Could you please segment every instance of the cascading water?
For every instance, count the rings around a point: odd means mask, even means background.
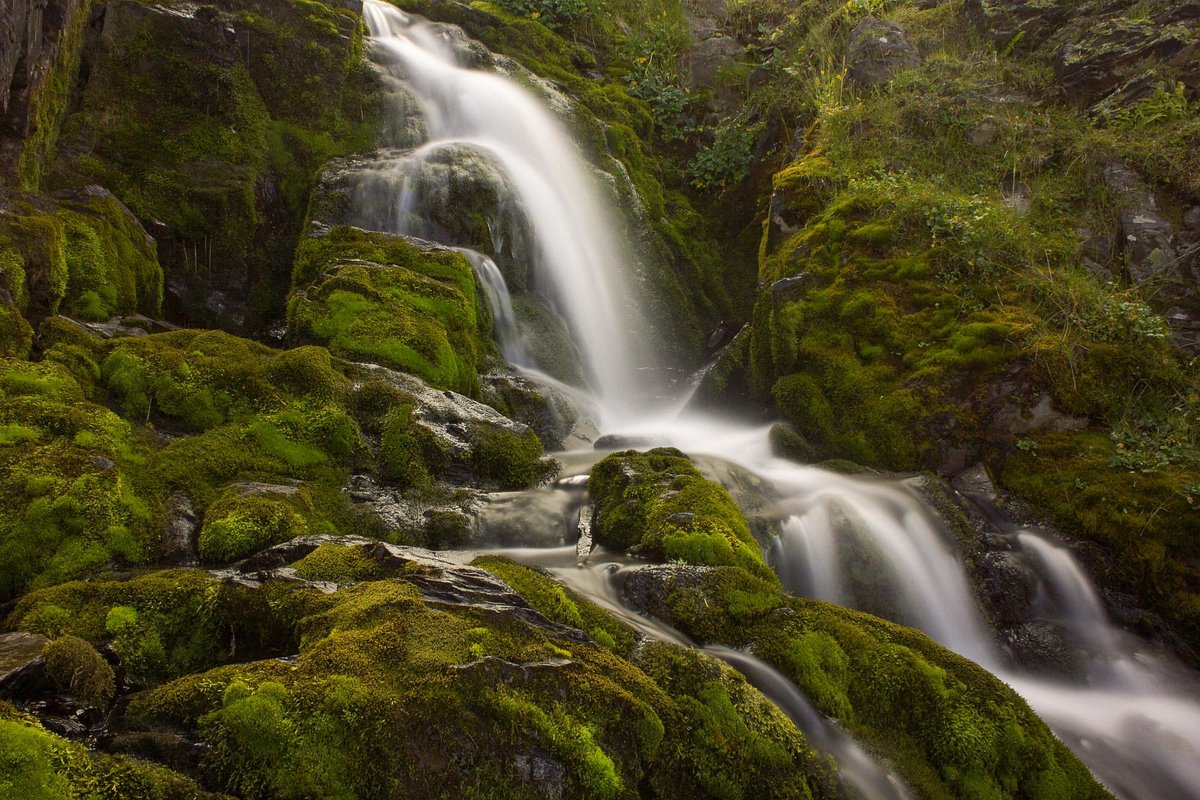
[[[920,500],[899,484],[836,475],[772,457],[765,427],[752,427],[688,411],[683,401],[669,409],[642,411],[623,276],[629,257],[618,244],[623,238],[575,144],[537,97],[502,76],[460,66],[453,29],[430,25],[376,0],[366,0],[372,57],[395,90],[388,134],[393,150],[382,153],[356,197],[358,217],[367,228],[439,239],[444,232],[427,207],[438,198],[417,183],[422,171],[435,166],[451,171],[461,151],[489,163],[502,177],[500,213],[525,220],[531,242],[522,240],[496,220],[489,220],[493,249],[527,260],[534,267],[532,285],[565,317],[585,363],[606,432],[732,462],[770,488],[783,534],[769,553],[771,563],[791,591],[873,611],[919,627],[945,645],[981,663],[1015,687],[1110,788],[1128,800],[1200,797],[1200,708],[1192,677],[1109,623],[1094,588],[1069,553],[1030,531],[1014,536],[1014,546],[1026,552],[1040,573],[1048,612],[1060,626],[1075,632],[1087,671],[1073,683],[1016,673],[1002,664],[954,548]],[[745,653],[717,652],[748,675],[839,761],[843,775],[866,797],[903,797],[903,791],[842,732],[807,714],[807,701],[773,670]],[[678,635],[621,607],[605,565],[575,566],[575,547],[539,550],[528,558],[550,566],[560,578],[651,636],[678,641]],[[489,297],[503,354],[518,366],[527,358],[506,286],[493,261],[468,252]],[[584,471],[596,455],[577,452],[564,459]],[[501,503],[495,525],[515,524]],[[553,516],[554,503],[544,498],[536,507]],[[855,575],[872,574],[869,586]]]
[[[422,201],[411,180],[424,162],[449,148],[467,148],[491,162],[500,173],[532,236],[530,260],[538,289],[565,318],[584,355],[585,365],[603,415],[618,419],[638,394],[631,326],[636,324],[623,278],[631,258],[614,233],[618,226],[577,146],[550,111],[530,92],[501,75],[461,67],[449,42],[428,22],[409,16],[389,4],[368,0],[363,10],[371,36],[371,58],[392,79],[403,84],[421,109],[427,142],[412,152],[400,152],[380,163],[367,195],[357,197],[368,226],[400,234],[428,236],[434,228],[417,205]],[[409,132],[413,126],[394,120],[388,130]],[[396,103],[394,112],[409,117],[407,103]]]

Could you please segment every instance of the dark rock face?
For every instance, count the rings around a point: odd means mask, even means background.
[[[183,566],[194,566],[198,563],[196,546],[199,523],[191,498],[182,493],[172,495],[167,502],[167,524],[164,531],[163,549],[165,558],[170,562]]]
[[[906,40],[904,30],[896,23],[867,17],[858,24],[851,33],[847,58],[848,78],[855,84],[862,87],[874,87],[887,83],[898,71],[919,64],[919,58],[914,47]]]
[[[1055,65],[1058,81],[1068,98],[1083,105],[1091,105],[1116,93],[1124,104],[1151,94],[1157,81],[1138,80],[1148,64],[1154,63],[1179,73],[1179,77],[1185,85],[1200,89],[1200,47],[1193,40],[1194,33],[1186,23],[1148,20],[1134,21],[1119,18],[1107,21],[1090,29],[1079,41],[1063,45],[1057,52]]]
[[[997,47],[1006,47],[1018,36],[1040,40],[1049,34],[1062,22],[1069,10],[1067,2],[1041,2],[1037,0],[966,0],[964,11],[976,26],[990,34]]]
[[[0,17],[0,174],[7,178],[15,177],[22,143],[34,133],[39,124],[56,122],[48,119],[39,120],[32,103],[36,94],[41,91],[64,47],[74,47],[79,44],[69,36],[68,27],[73,18],[86,11],[90,0],[11,0]]]

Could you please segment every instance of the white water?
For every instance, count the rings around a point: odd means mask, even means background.
[[[439,28],[407,15],[389,4],[368,0],[364,7],[373,61],[392,77],[405,82],[421,109],[429,142],[391,164],[400,177],[389,196],[373,196],[369,202],[376,208],[394,209],[392,232],[420,235],[427,230],[412,227],[414,197],[405,190],[404,172],[445,147],[469,147],[491,160],[506,177],[510,189],[534,236],[532,259],[537,288],[565,318],[584,355],[593,388],[606,419],[618,419],[629,412],[638,387],[631,365],[637,357],[631,342],[629,299],[624,280],[632,256],[615,234],[618,219],[606,205],[591,172],[568,133],[535,95],[503,76],[462,67],[457,62],[454,48],[438,32]],[[388,129],[407,129],[403,122],[393,122]],[[407,113],[404,104],[396,105],[397,113]]]
[[[954,548],[923,504],[900,484],[841,476],[772,457],[766,429],[689,412],[682,400],[676,408],[654,412],[639,409],[638,374],[626,322],[624,279],[628,260],[615,219],[601,201],[590,172],[566,132],[535,96],[501,76],[463,68],[441,31],[375,0],[365,5],[374,60],[413,93],[424,119],[423,128],[402,117],[409,109],[399,100],[389,130],[408,136],[421,128],[430,141],[379,166],[393,172],[392,189],[366,198],[390,231],[428,235],[419,195],[406,188],[408,170],[450,147],[464,146],[492,161],[506,177],[514,202],[532,225],[535,285],[567,320],[588,367],[605,431],[732,462],[753,473],[780,500],[773,512],[785,531],[769,555],[785,584],[794,591],[844,604],[856,602],[846,551],[878,561],[878,588],[891,602],[887,609],[869,608],[923,629],[940,642],[986,666],[1015,687],[1110,788],[1128,800],[1200,797],[1200,707],[1191,677],[1109,623],[1095,589],[1069,553],[1028,532],[1016,538],[1038,565],[1054,619],[1078,633],[1087,663],[1086,676],[1074,685],[1004,671]],[[627,612],[598,572],[563,566],[557,574],[649,634],[663,637],[662,627]],[[868,761],[867,773],[885,774],[866,757],[837,752],[846,776]],[[498,321],[507,316],[501,283],[490,284]],[[791,701],[776,683],[773,697],[784,709]],[[578,452],[563,459],[587,463],[596,455]],[[574,563],[574,547],[565,547],[562,556]],[[768,672],[758,679],[773,684]]]

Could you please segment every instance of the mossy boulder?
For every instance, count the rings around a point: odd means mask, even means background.
[[[57,689],[73,696],[82,702],[104,706],[110,702],[115,692],[114,674],[111,667],[89,642],[78,637],[68,635],[50,642],[43,651],[46,673]]]
[[[478,368],[495,350],[490,338],[490,317],[480,296],[470,262],[459,252],[415,240],[343,227],[306,238],[298,253],[294,277],[296,289],[289,304],[289,335],[294,343],[315,343],[328,346],[333,353],[352,360],[369,361],[417,375],[438,388],[452,389],[468,395],[478,392]]]
[[[249,556],[269,546],[307,533],[308,527],[305,519],[285,494],[273,494],[270,490],[258,491],[233,485],[229,490],[209,507],[198,537],[198,554],[207,562],[224,563]]]
[[[5,359],[0,362],[0,552],[0,595],[10,598],[30,586],[46,586],[80,576],[110,563],[141,563],[153,553],[156,545],[151,512],[144,494],[137,489],[130,475],[142,460],[144,452],[128,423],[107,409],[86,401],[82,388],[68,370],[55,362],[32,363]]]
[[[729,559],[713,559],[711,547],[690,547],[675,554],[673,564],[638,568],[624,582],[624,596],[635,608],[667,622],[699,642],[751,648],[753,653],[793,680],[823,712],[887,755],[908,783],[926,796],[950,798],[973,794],[1003,796],[1023,787],[1035,787],[1032,793],[1084,798],[1105,798],[1109,795],[1018,695],[984,669],[938,645],[922,633],[859,612],[783,594],[773,574]],[[606,510],[618,509],[623,541],[645,541],[660,525],[661,513],[652,500],[644,514],[634,492],[613,493],[609,486],[636,488],[670,504],[669,511],[705,520],[726,504],[715,502],[710,490],[699,494],[676,483],[679,475],[698,474],[681,455],[662,449],[644,454],[616,454],[610,464],[598,463],[590,484],[598,499],[597,532]],[[740,515],[735,506],[720,516]],[[711,523],[703,528],[718,537]],[[750,543],[748,524],[740,519]]]
[[[736,565],[766,580],[774,580],[774,576],[763,560],[760,549],[743,514],[725,489],[702,475],[682,452],[667,447],[644,452],[626,451],[608,456],[593,467],[588,485],[596,510],[593,532],[596,543],[623,550],[633,549],[647,557],[707,565]]]
[[[301,648],[295,662],[263,661],[230,665],[165,684],[133,699],[127,719],[132,731],[166,724],[184,727],[211,745],[200,766],[206,784],[234,793],[336,797],[347,793],[436,794],[451,789],[467,797],[530,797],[557,794],[599,798],[713,792],[760,782],[777,788],[780,796],[837,797],[829,765],[813,753],[791,722],[731,670],[705,655],[659,648],[644,652],[645,670],[622,659],[582,633],[539,614],[502,581],[476,568],[453,564],[425,551],[385,548],[376,555],[406,566],[393,579],[356,582],[329,594],[303,588],[275,597],[280,612],[297,620]],[[527,591],[540,597],[552,581],[505,561],[492,565],[521,575]],[[585,612],[598,628],[628,637],[627,629],[590,604]],[[296,570],[319,553],[324,561],[334,542],[290,552]]]
[[[114,316],[140,313],[156,317],[161,311],[163,273],[157,259],[156,246],[133,214],[113,195],[96,185],[79,190],[59,192],[52,196],[18,195],[5,197],[0,203],[0,257],[6,265],[7,289],[15,305],[35,323],[58,312],[92,321],[106,320]]]

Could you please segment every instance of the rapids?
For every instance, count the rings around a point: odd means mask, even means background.
[[[507,180],[511,213],[523,215],[532,234],[533,287],[565,318],[584,361],[602,433],[618,434],[632,442],[679,447],[718,480],[725,469],[754,475],[782,532],[766,555],[789,591],[846,605],[858,603],[845,553],[849,544],[882,565],[876,578],[896,601],[887,609],[866,608],[922,630],[946,646],[978,662],[1017,689],[1107,786],[1126,800],[1200,797],[1200,695],[1193,675],[1110,622],[1097,591],[1069,551],[1034,531],[1009,531],[1012,546],[1027,554],[1038,574],[1043,614],[1070,632],[1085,672],[1071,683],[1006,666],[974,596],[960,557],[934,513],[913,493],[897,482],[843,476],[773,457],[766,429],[689,410],[686,396],[665,407],[647,402],[636,365],[650,359],[636,348],[639,327],[629,292],[629,255],[621,220],[602,200],[596,177],[551,106],[566,102],[545,89],[552,102],[501,74],[470,68],[461,31],[415,18],[376,0],[366,0],[371,58],[398,92],[389,132],[424,131],[424,142],[413,149],[397,134],[356,196],[358,220],[381,231],[436,238],[439,227],[422,213],[423,196],[411,179],[424,161],[452,147],[465,147],[494,163]],[[792,717],[813,743],[839,762],[843,779],[870,798],[905,798],[904,788],[834,723],[822,717],[793,685],[750,654],[713,648],[711,653],[731,663]],[[555,547],[506,553],[549,567],[565,582],[652,637],[688,644],[678,633],[625,609],[615,586],[623,565],[593,560],[577,567],[575,545],[564,540]],[[536,378],[538,365],[529,360],[503,277],[488,257],[472,252],[471,258],[492,305],[498,342],[510,363]],[[570,533],[578,522],[579,503],[552,494],[578,490],[569,478],[527,503],[509,496],[499,505],[494,526],[549,525]],[[601,454],[590,451],[560,454],[569,475],[579,478]],[[411,99],[419,110],[421,125],[413,125]]]

